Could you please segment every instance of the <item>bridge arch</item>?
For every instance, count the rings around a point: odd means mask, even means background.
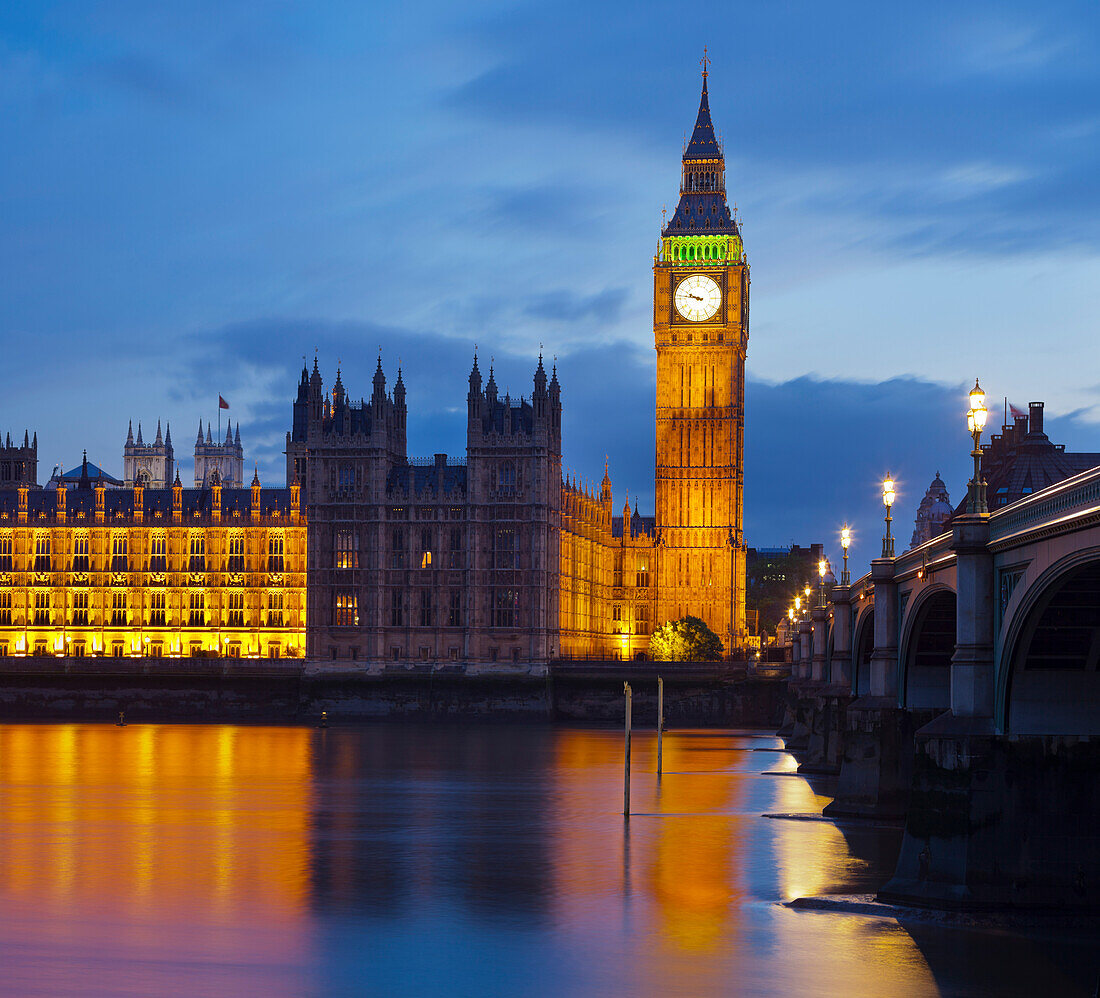
[[[957,596],[950,587],[939,583],[929,585],[920,592],[906,614],[900,641],[899,684],[902,705],[910,709],[927,708],[950,708],[951,660],[955,649],[957,629]]]
[[[997,672],[997,719],[1000,730],[1013,734],[1100,735],[1100,546],[1074,552],[1050,565],[1021,596],[1006,626],[1001,662]]]
[[[870,694],[871,659],[874,649],[874,607],[872,603],[857,617],[852,644],[852,685],[853,695],[862,696]]]

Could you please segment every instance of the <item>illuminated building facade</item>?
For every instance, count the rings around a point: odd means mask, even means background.
[[[304,653],[306,518],[299,509],[298,489],[263,489],[256,477],[250,489],[224,489],[216,479],[205,489],[184,489],[178,479],[167,489],[128,488],[109,489],[85,475],[74,487],[45,490],[18,489],[0,491],[0,655],[39,655],[171,657],[205,655],[252,657],[300,656]]]
[[[643,518],[626,503],[620,516],[614,516],[610,476],[606,471],[598,494],[572,483],[563,483],[561,504],[560,611],[561,652],[566,657],[596,657],[627,660],[646,655],[656,613],[656,581],[653,518]]]
[[[657,360],[655,506],[658,547],[658,622],[694,615],[702,619],[722,638],[727,650],[743,645],[746,637],[743,496],[744,373],[748,336],[749,271],[738,226],[726,202],[724,156],[713,131],[704,67],[701,100],[695,127],[683,155],[680,198],[676,211],[662,230],[659,252],[654,260],[654,336]]]

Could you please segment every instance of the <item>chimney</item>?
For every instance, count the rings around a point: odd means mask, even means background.
[[[1033,435],[1040,435],[1044,434],[1044,408],[1045,402],[1029,402],[1029,433]]]

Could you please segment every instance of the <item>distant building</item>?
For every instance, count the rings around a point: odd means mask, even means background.
[[[219,443],[212,439],[210,425],[208,421],[204,441],[202,429],[202,421],[200,420],[194,455],[194,488],[201,488],[211,480],[216,470],[225,488],[243,488],[244,460],[238,422],[235,435],[230,421],[228,423],[224,442]]]
[[[755,613],[757,632],[774,633],[786,618],[786,612],[795,595],[799,593],[807,583],[814,587],[815,593],[819,582],[818,564],[824,553],[823,544],[817,543],[805,547],[798,545],[775,547],[748,548],[746,561],[747,579],[747,595],[750,617]]]
[[[14,488],[22,486],[30,488],[37,488],[37,433],[31,439],[26,429],[22,446],[13,443],[9,432],[6,436],[3,446],[0,446],[0,488]]]
[[[981,473],[987,484],[987,498],[990,511],[994,512],[1031,494],[1087,470],[1100,465],[1100,453],[1067,453],[1064,444],[1053,444],[1044,432],[1044,402],[1030,402],[1028,414],[1013,414],[1012,423],[1005,423],[1000,434],[992,435],[990,441],[982,446]],[[955,515],[966,512],[966,497],[955,508]]]
[[[942,533],[953,514],[949,494],[938,470],[936,476],[928,488],[918,508],[915,520],[915,527],[909,547],[915,547],[928,541]]]
[[[146,488],[164,488],[170,486],[175,476],[174,454],[169,425],[166,434],[162,437],[160,423],[158,419],[155,442],[147,444],[143,441],[141,421],[135,440],[131,421],[124,449],[123,480],[127,487],[139,484]]]

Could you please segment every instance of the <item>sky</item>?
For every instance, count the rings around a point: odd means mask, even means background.
[[[905,539],[922,492],[940,470],[955,501],[965,493],[969,456],[964,394],[978,376],[993,405],[1046,400],[1048,434],[1072,450],[1100,451],[1100,388],[1096,347],[1100,253],[1100,8],[1094,2],[846,3],[535,3],[207,2],[8,3],[0,7],[0,328],[7,377],[0,398],[0,432],[38,431],[40,476],[88,457],[118,475],[128,419],[150,436],[166,420],[186,473],[199,419],[215,420],[220,393],[264,482],[282,484],[284,438],[302,359],[317,357],[330,387],[339,361],[351,396],[367,395],[380,348],[390,385],[400,362],[408,390],[410,455],[464,452],[466,380],[474,351],[495,365],[500,389],[528,395],[539,350],[557,363],[563,389],[564,464],[571,474],[598,483],[608,459],[617,507],[625,494],[653,509],[652,260],[662,213],[677,201],[681,147],[698,108],[701,48],[709,46],[711,111],[725,146],[728,197],[740,213],[752,280],[746,423],[746,542],[757,547],[821,541],[835,560],[841,523],[854,525],[853,567],[874,556],[882,526],[877,484],[887,470],[898,478],[897,531]]]

